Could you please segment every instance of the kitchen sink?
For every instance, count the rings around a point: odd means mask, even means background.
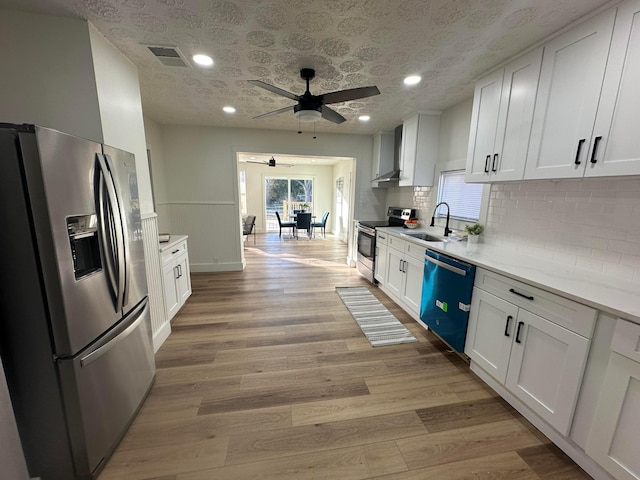
[[[449,239],[434,236],[424,233],[406,233],[405,235],[425,241],[430,242],[447,242],[448,240]]]

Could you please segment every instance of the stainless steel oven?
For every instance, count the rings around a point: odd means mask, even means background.
[[[376,235],[376,227],[397,226],[404,226],[405,219],[416,218],[417,211],[413,209],[394,207],[389,207],[387,213],[387,220],[381,221],[359,221],[357,228],[357,245],[356,266],[359,272],[368,280],[372,283],[375,283],[374,277],[375,265]]]
[[[375,244],[376,238],[375,228],[372,228],[359,223],[357,227],[358,232],[357,235],[357,270],[371,282],[374,283]]]

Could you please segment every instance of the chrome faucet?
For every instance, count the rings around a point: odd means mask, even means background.
[[[434,210],[430,225],[432,228],[434,225],[435,215],[438,208],[442,205],[446,205],[447,208],[446,221],[444,232],[444,236],[448,236],[452,231],[453,230],[449,229],[450,213],[450,208],[447,202],[442,202],[438,204],[437,204]]]

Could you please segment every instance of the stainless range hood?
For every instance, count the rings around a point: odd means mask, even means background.
[[[383,182],[387,182],[396,181],[399,179],[400,171],[399,169],[396,169],[379,176],[379,177],[372,181]]]
[[[393,138],[393,146],[388,145],[388,147],[385,165],[383,166],[381,161],[379,166],[391,168],[390,170],[372,180],[374,186],[383,183],[387,183],[398,182],[400,175],[400,170],[399,166],[400,160],[400,152],[402,140],[402,125],[395,128]]]

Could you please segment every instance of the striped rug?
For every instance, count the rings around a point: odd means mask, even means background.
[[[366,287],[336,287],[336,291],[373,347],[415,342],[419,341],[401,324],[392,313],[388,311]]]

